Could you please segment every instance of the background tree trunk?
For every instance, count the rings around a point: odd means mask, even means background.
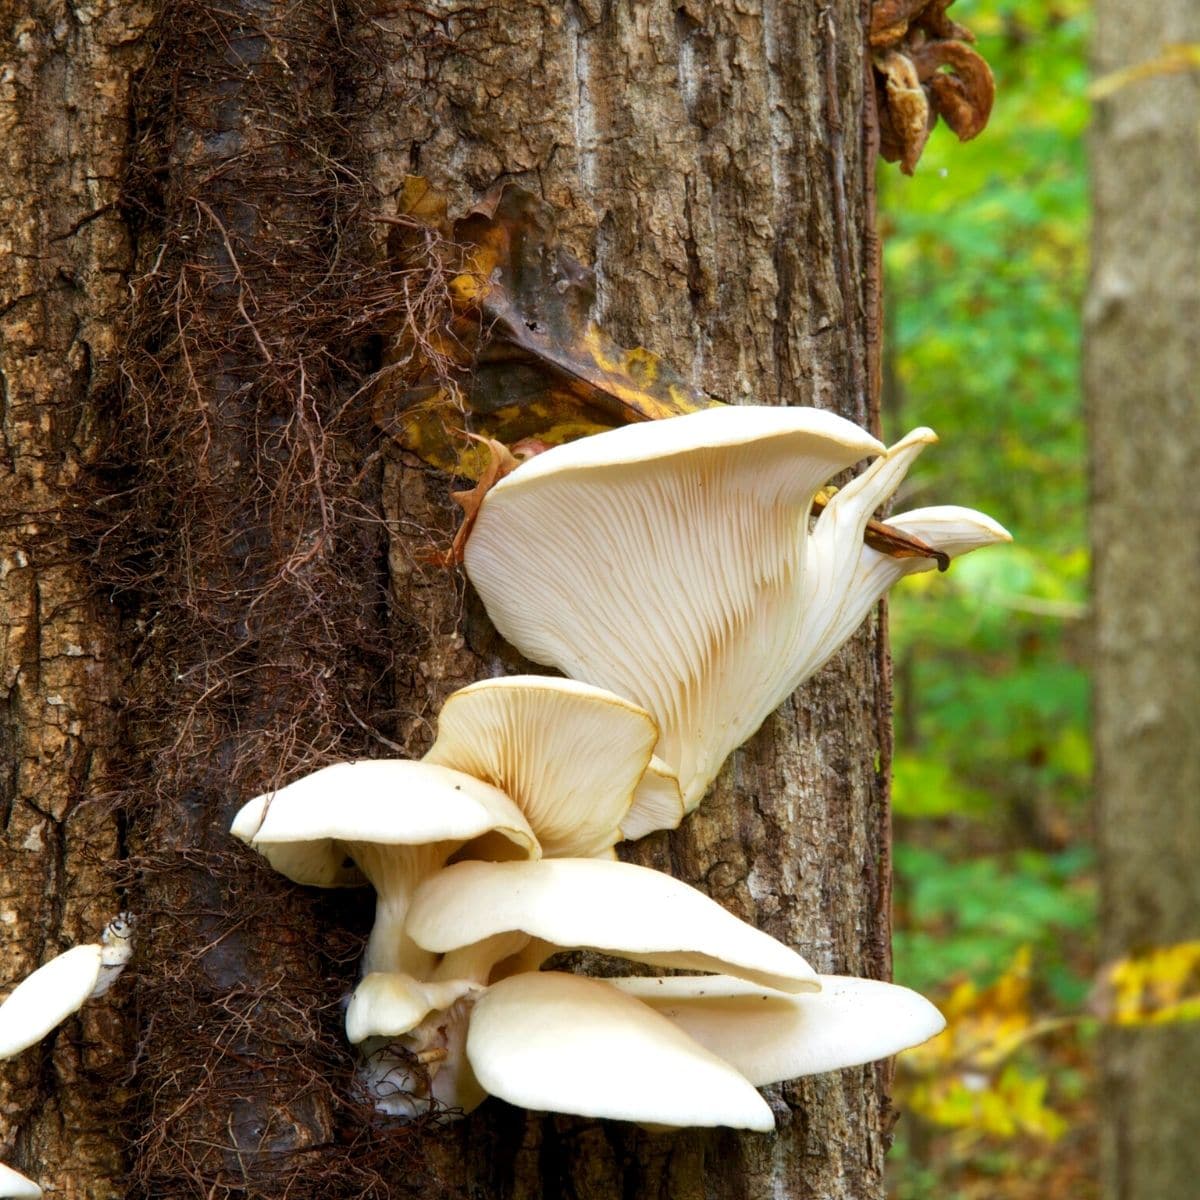
[[[190,0],[163,11],[147,43],[130,26],[100,55],[58,8],[32,11],[28,33],[43,61],[69,63],[90,106],[110,95],[112,111],[68,139],[62,132],[88,105],[60,114],[51,70],[41,66],[10,110],[31,163],[52,130],[64,147],[58,175],[17,172],[12,209],[30,229],[29,259],[9,296],[44,296],[23,354],[57,366],[40,375],[22,357],[20,394],[6,362],[9,461],[59,464],[83,447],[97,460],[85,483],[52,475],[34,510],[51,514],[85,496],[89,522],[64,557],[92,676],[78,682],[91,757],[64,763],[57,778],[15,781],[4,889],[22,956],[11,977],[106,920],[119,858],[146,931],[125,991],[139,997],[122,1031],[116,992],[53,1041],[57,1075],[24,1058],[8,1070],[9,1160],[82,1197],[115,1194],[122,1155],[139,1190],[156,1195],[324,1195],[742,1197],[880,1197],[888,1124],[886,1066],[851,1070],[773,1089],[779,1133],[648,1135],[618,1124],[531,1115],[494,1102],[450,1129],[373,1130],[346,1096],[350,1059],[338,1046],[338,998],[354,980],[353,946],[331,932],[363,920],[363,900],[344,905],[278,884],[224,838],[230,815],[253,790],[341,755],[387,752],[362,727],[418,753],[449,690],[513,663],[458,577],[422,565],[420,552],[454,526],[447,483],[365,426],[361,382],[379,355],[364,338],[395,298],[370,233],[407,173],[418,170],[463,207],[501,178],[515,178],[559,209],[568,244],[599,273],[598,317],[623,345],[646,344],[724,399],[824,406],[870,426],[877,417],[877,288],[863,3],[541,4],[360,10],[304,4],[215,7]],[[885,977],[889,970],[886,782],[890,753],[885,636],[876,621],[767,724],[682,829],[629,848],[630,856],[701,886],[730,909],[802,950],[818,968]],[[42,615],[38,637],[10,634],[11,735],[23,761],[36,761],[52,702],[44,663],[71,666]],[[87,851],[63,841],[50,860],[29,840],[48,797],[120,799],[130,834]],[[118,178],[128,158],[138,161],[125,213],[136,236],[136,267],[114,212],[51,244],[100,205],[65,181]],[[93,344],[90,376],[64,372],[81,323],[113,312],[131,281],[135,301],[118,343]],[[53,255],[81,254],[111,223],[113,244],[87,273]],[[6,576],[19,626],[36,590],[25,567]],[[130,71],[154,55],[136,98],[138,152],[129,149]],[[138,1045],[127,1092],[113,1093],[105,1061],[123,1062]],[[67,1150],[98,1122],[93,1157],[83,1164]],[[97,427],[55,424],[61,410],[95,412]],[[82,1045],[88,1071],[71,1077],[58,1063]],[[123,721],[112,718],[127,680],[131,699]],[[116,770],[98,755],[118,746]]]
[[[1193,71],[1133,81],[1098,103],[1092,137],[1094,217],[1092,282],[1087,310],[1086,385],[1092,443],[1092,537],[1094,554],[1096,784],[1103,888],[1102,941],[1106,958],[1200,937],[1200,762],[1193,750],[1200,742],[1200,566],[1195,464],[1200,453],[1200,347],[1195,334],[1200,325],[1200,77]],[[1200,1025],[1114,1030],[1104,1037],[1107,1185],[1113,1200],[1180,1200],[1194,1195],[1200,1174],[1200,1147],[1193,1133],[1200,1119]],[[1101,0],[1096,9],[1095,64],[1098,76],[1155,59],[1171,44],[1200,42],[1200,10],[1188,0],[1139,7]]]

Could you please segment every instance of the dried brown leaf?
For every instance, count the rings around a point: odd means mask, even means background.
[[[952,0],[878,0],[872,10],[870,38],[875,68],[882,77],[882,86],[876,85],[881,155],[888,161],[899,160],[902,172],[911,175],[939,114],[962,141],[976,137],[988,123],[994,97],[994,80],[986,61],[966,43],[975,41],[971,32],[946,16]]]
[[[881,152],[888,161],[899,161],[902,172],[911,175],[927,141],[932,125],[928,101],[914,65],[908,57],[896,50],[887,50],[875,53],[874,62],[877,70],[883,75],[885,83],[886,110],[881,116]]]
[[[960,41],[934,41],[912,50],[911,58],[921,81],[930,87],[932,106],[962,141],[973,139],[986,127],[994,100],[994,78],[986,61],[971,47]]]

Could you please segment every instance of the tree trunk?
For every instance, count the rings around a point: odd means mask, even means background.
[[[59,36],[49,11],[31,34],[43,56],[76,74],[87,102],[60,113],[51,70],[34,71],[11,114],[36,171],[12,202],[31,255],[11,295],[39,295],[40,324],[28,320],[21,389],[6,363],[9,463],[40,480],[34,512],[86,509],[76,542],[101,548],[78,566],[52,546],[43,567],[69,581],[40,620],[22,614],[49,595],[33,569],[9,570],[11,736],[23,764],[66,722],[50,705],[75,666],[52,621],[70,611],[93,672],[75,683],[79,743],[54,779],[16,777],[5,882],[22,956],[12,979],[49,954],[38,930],[58,930],[52,949],[94,933],[117,906],[112,880],[127,880],[145,931],[134,968],[114,993],[53,1040],[56,1074],[39,1070],[33,1049],[8,1069],[9,1161],[79,1197],[119,1194],[122,1159],[138,1195],[364,1196],[829,1197],[880,1197],[889,1123],[886,1066],[854,1069],[772,1089],[779,1132],[647,1134],[620,1124],[531,1115],[494,1102],[449,1129],[373,1127],[347,1094],[351,1060],[338,1041],[338,997],[352,986],[361,903],[340,903],[279,884],[224,836],[232,810],[271,780],[348,755],[386,752],[371,732],[419,753],[446,693],[512,662],[459,577],[422,565],[422,551],[453,528],[448,482],[369,429],[361,383],[378,358],[367,336],[402,304],[378,253],[372,203],[386,215],[405,174],[418,170],[463,208],[502,177],[522,182],[557,208],[569,246],[598,269],[597,317],[622,344],[649,346],[721,399],[827,406],[868,426],[877,418],[877,259],[873,230],[863,3],[536,4],[360,10],[312,3],[214,6],[191,0],[164,9],[145,47],[132,29],[88,58],[96,24]],[[887,977],[889,958],[886,782],[890,750],[885,637],[875,620],[743,750],[683,829],[628,847],[629,858],[668,870],[806,954],[818,969]],[[112,811],[83,801],[101,793],[120,802],[98,850],[66,839],[72,823],[56,818],[54,856],[36,852],[30,831],[52,799],[84,814]],[[71,178],[116,180],[129,157],[137,160],[123,224],[109,211],[63,242],[49,240],[116,195],[77,197]],[[66,372],[81,327],[107,317],[108,342],[92,338],[90,375]],[[154,54],[136,98],[138,149],[129,148],[130,71]],[[137,1046],[127,1090],[113,1093],[111,1069]],[[46,168],[48,129],[75,157]],[[72,1075],[58,1064],[83,1044],[86,1062]],[[79,1159],[80,1128],[96,1129],[88,1163]],[[129,282],[135,300],[126,315],[114,311]],[[35,528],[11,552],[41,548]],[[60,126],[92,120],[68,139]]]
[[[1132,81],[1098,103],[1092,138],[1095,214],[1092,279],[1087,311],[1086,387],[1092,440],[1092,537],[1094,552],[1096,786],[1101,853],[1103,950],[1108,959],[1200,936],[1200,807],[1200,763],[1192,750],[1200,741],[1200,566],[1195,464],[1200,448],[1197,402],[1200,397],[1200,253],[1199,77],[1192,71]],[[1104,1042],[1108,1194],[1116,1200],[1180,1200],[1194,1195],[1200,1172],[1200,1148],[1193,1133],[1200,1119],[1200,1024],[1112,1030]],[[1171,44],[1200,42],[1200,10],[1189,0],[1140,7],[1102,0],[1096,14],[1095,65],[1099,76],[1155,59]]]

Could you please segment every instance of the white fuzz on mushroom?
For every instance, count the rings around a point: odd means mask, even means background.
[[[730,406],[622,428],[551,449],[521,465],[487,493],[465,550],[465,567],[499,632],[526,656],[634,700],[649,712],[661,731],[655,754],[677,778],[688,810],[696,806],[724,761],[794,689],[834,653],[894,578],[933,561],[904,558],[897,567],[878,572],[863,542],[866,523],[893,492],[932,433],[919,429],[889,451],[854,424],[821,410]],[[830,501],[809,531],[812,497],[827,479],[866,456],[883,456]],[[932,549],[952,555],[1008,536],[995,523],[976,514],[975,536],[940,545],[931,522]]]
[[[0,1006],[0,1060],[11,1057],[37,1042],[90,999],[106,993],[131,957],[134,919],[129,913],[122,913],[105,927],[101,943],[77,946],[55,957],[20,982]]]
[[[457,769],[500,788],[517,803],[536,834],[545,857],[585,857],[609,853],[632,819],[645,826],[648,811],[654,828],[674,827],[684,814],[678,786],[663,767],[653,773],[642,788],[659,730],[644,709],[610,692],[572,680],[541,676],[515,676],[483,680],[451,694],[439,714],[437,739],[423,760]]]
[[[43,1190],[38,1184],[6,1165],[0,1163],[0,1200],[36,1200],[43,1195]]]
[[[653,1007],[711,1052],[728,1062],[756,1086],[875,1061],[924,1042],[944,1030],[946,1020],[930,1002],[909,989],[879,981],[851,977],[822,975],[820,992],[797,995],[760,987],[728,976],[607,979],[607,983]]]
[[[765,986],[793,992],[817,989],[816,974],[799,954],[739,919],[699,891],[663,873],[635,865],[599,859],[557,859],[526,863],[461,862],[432,876],[417,890],[409,913],[407,933],[419,946],[454,957],[505,933],[519,931],[538,941],[530,968],[551,955],[558,948],[586,948],[661,967],[732,973]],[[490,955],[493,965],[505,956],[494,950]]]
[[[466,1055],[481,1086],[491,1094],[525,1108],[675,1126],[729,1126],[758,1130],[772,1130],[774,1123],[770,1108],[741,1074],[646,1005],[597,979],[548,972],[519,974],[494,985],[476,1004],[467,1036]]]

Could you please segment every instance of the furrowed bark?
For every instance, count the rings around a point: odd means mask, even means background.
[[[121,829],[111,810],[93,802],[114,756],[125,667],[116,651],[116,623],[107,595],[97,592],[89,546],[71,538],[70,513],[82,502],[77,488],[94,452],[93,435],[120,331],[133,250],[116,207],[127,155],[130,77],[143,63],[151,5],[98,3],[79,10],[61,3],[20,0],[5,7],[0,33],[0,141],[4,157],[0,178],[0,663],[5,707],[0,725],[0,995],[41,964],[76,942],[94,941],[123,900],[105,860],[118,854]],[[125,1155],[117,1120],[129,1101],[124,1075],[134,1042],[119,1015],[123,996],[114,992],[0,1070],[0,1161],[21,1169],[66,1198],[120,1196]]]

